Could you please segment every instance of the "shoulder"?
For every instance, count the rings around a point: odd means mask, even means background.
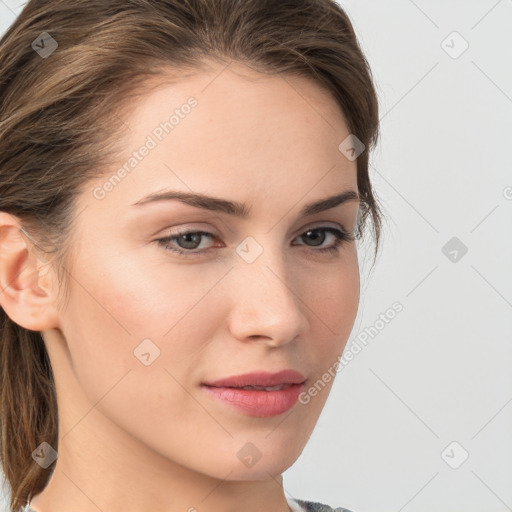
[[[317,502],[308,501],[304,500],[297,499],[293,500],[306,512],[352,512],[349,510],[341,507],[333,508],[328,505]]]

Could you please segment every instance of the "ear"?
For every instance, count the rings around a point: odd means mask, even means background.
[[[53,305],[56,298],[55,291],[59,287],[50,261],[46,260],[40,250],[23,231],[19,218],[0,210],[0,304],[6,313],[15,323],[29,330],[42,331],[58,326],[58,312]]]

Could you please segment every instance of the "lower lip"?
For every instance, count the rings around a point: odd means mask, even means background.
[[[293,407],[297,402],[300,394],[304,386],[303,384],[294,384],[285,389],[272,391],[258,390],[246,390],[239,388],[217,387],[202,385],[201,387],[207,391],[212,396],[219,400],[240,410],[249,415],[257,417],[272,417],[284,413]]]

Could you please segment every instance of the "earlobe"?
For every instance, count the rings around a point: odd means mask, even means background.
[[[18,218],[5,212],[0,212],[0,304],[5,312],[15,323],[29,330],[40,331],[56,327],[58,323],[58,314],[54,307],[54,276],[50,263],[44,261],[38,254],[37,249],[28,237],[24,234]]]

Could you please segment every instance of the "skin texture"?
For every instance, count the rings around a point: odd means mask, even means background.
[[[295,462],[310,437],[333,384],[333,379],[306,405],[299,403],[286,413],[270,418],[254,418],[209,397],[199,386],[204,381],[260,370],[298,369],[307,379],[306,389],[323,376],[342,352],[353,326],[359,302],[359,271],[355,241],[342,242],[338,253],[319,253],[314,241],[302,235],[312,227],[327,226],[354,230],[359,202],[353,200],[330,210],[300,219],[297,214],[305,204],[351,189],[357,192],[356,162],[346,158],[337,147],[350,134],[337,102],[324,90],[306,78],[260,74],[237,62],[226,66],[211,62],[209,68],[150,90],[124,120],[127,157],[141,146],[153,129],[192,96],[199,102],[102,200],[93,194],[124,162],[93,183],[79,197],[70,297],[63,311],[55,305],[59,286],[54,272],[35,257],[16,217],[0,212],[2,307],[19,325],[42,332],[55,376],[59,406],[59,455],[52,478],[44,491],[31,500],[37,512],[133,512],[138,511],[287,512],[281,473]],[[202,210],[174,200],[131,206],[148,194],[165,189],[206,194],[247,204],[251,211],[247,220]],[[196,257],[183,258],[154,242],[181,228],[210,231],[215,237],[201,237],[191,252],[210,250]],[[264,250],[250,265],[236,251],[237,245],[251,235]],[[146,367],[133,353],[145,338],[159,347],[160,356]],[[263,456],[251,468],[242,463],[236,453],[251,442]],[[319,247],[334,246],[335,236],[319,232]]]

